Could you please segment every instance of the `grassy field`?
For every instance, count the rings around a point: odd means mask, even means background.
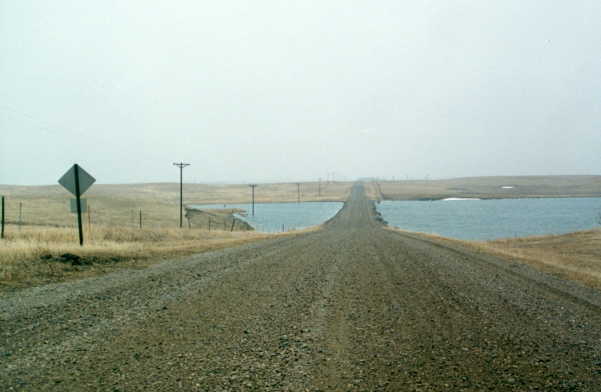
[[[85,216],[86,225],[89,219],[93,226],[139,227],[139,212],[142,211],[143,227],[154,228],[170,228],[179,226],[179,184],[171,183],[148,184],[94,185],[85,195],[91,212]],[[74,214],[69,213],[68,203],[71,195],[59,185],[47,186],[14,186],[0,185],[0,195],[6,196],[6,214],[8,222],[17,223],[19,219],[19,205],[22,205],[22,221],[28,225],[65,226],[73,227],[76,223]],[[250,188],[246,185],[222,185],[184,184],[184,204],[226,204],[250,202]],[[345,201],[352,184],[347,182],[325,183],[308,182],[301,184],[301,201]],[[255,199],[256,203],[273,202],[290,202],[297,201],[297,186],[294,182],[280,184],[259,184],[255,190]]]
[[[495,255],[514,262],[524,263],[548,273],[564,278],[580,282],[588,286],[601,290],[601,229],[595,229],[560,235],[535,236],[519,238],[503,239],[488,241],[462,241],[434,235],[419,233],[435,241],[454,246],[467,247],[478,252]],[[407,232],[396,228],[388,228],[394,231]]]
[[[75,214],[70,213],[68,206],[71,195],[60,186],[14,186],[0,185],[0,195],[6,196],[6,238],[0,242],[0,288],[22,287],[100,274],[118,268],[141,267],[162,260],[273,237],[279,235],[293,235],[302,231],[274,234],[254,233],[240,221],[232,225],[232,215],[212,211],[212,228],[209,232],[205,214],[190,214],[190,220],[184,220],[184,229],[179,229],[179,184],[145,184],[101,185],[94,185],[86,195],[90,213],[83,214],[85,244],[83,248],[78,245]],[[184,204],[224,204],[249,202],[250,192],[248,185],[218,185],[184,184]],[[350,189],[351,183],[320,184],[316,183],[301,183],[301,201],[344,201]],[[297,201],[297,184],[259,184],[255,193],[256,203]],[[139,212],[142,211],[142,229],[139,228]],[[65,253],[76,255],[64,257]]]
[[[375,183],[376,190],[380,192],[380,198],[388,200],[402,200],[441,199],[449,197],[467,197],[487,199],[492,198],[558,197],[601,197],[601,176],[520,176],[516,177],[474,177],[438,180],[381,181]]]
[[[193,254],[275,237],[295,235],[317,228],[274,234],[270,234],[247,231],[212,230],[168,228],[158,229],[142,229],[111,227],[96,227],[91,231],[85,230],[85,247],[79,247],[76,231],[70,228],[56,227],[26,226],[20,228],[9,224],[6,237],[1,243],[0,256],[0,292],[9,289],[32,286],[103,274],[116,269],[129,268],[141,268],[166,259],[172,260]]]
[[[560,235],[539,236],[511,239],[506,239],[476,243],[470,245],[479,249],[526,263],[547,272],[565,278],[579,281],[589,286],[601,289],[601,229],[597,229]]]

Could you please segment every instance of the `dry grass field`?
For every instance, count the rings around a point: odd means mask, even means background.
[[[103,185],[94,185],[85,195],[90,209],[84,216],[85,247],[80,247],[77,240],[76,215],[69,212],[70,194],[60,186],[14,186],[0,185],[0,194],[6,197],[6,237],[0,244],[0,287],[22,287],[98,274],[117,268],[144,266],[165,258],[172,258],[272,237],[275,235],[251,232],[240,222],[232,228],[232,215],[214,214],[212,231],[202,224],[200,216],[193,216],[190,221],[192,229],[188,228],[188,221],[184,221],[184,229],[179,229],[179,184],[147,184]],[[223,204],[248,202],[250,195],[248,185],[216,185],[184,184],[184,204]],[[346,200],[351,183],[322,184],[320,196],[317,183],[301,183],[301,201]],[[291,184],[258,184],[255,195],[256,202],[281,202],[297,200],[297,185]],[[63,258],[63,254],[75,254],[77,259]],[[142,229],[139,228],[139,214],[142,210]],[[19,207],[21,207],[21,220],[19,220]],[[297,232],[276,235],[293,235]]]
[[[142,210],[143,227],[154,228],[164,228],[177,227],[179,223],[179,184],[171,183],[147,184],[95,185],[84,195],[90,207],[90,214],[85,216],[86,223],[90,219],[93,226],[139,227],[139,211]],[[19,205],[22,204],[22,222],[29,225],[60,226],[75,226],[75,216],[69,212],[69,200],[72,196],[59,185],[47,186],[14,186],[0,185],[0,195],[6,196],[6,218],[9,222],[18,223]],[[250,202],[250,188],[246,185],[222,185],[184,184],[184,204],[225,204]],[[301,201],[345,201],[352,184],[347,182],[321,183],[321,193],[317,182],[301,183]],[[277,202],[290,202],[297,201],[297,187],[295,183],[284,183],[280,184],[259,184],[255,190],[255,199],[256,203]]]
[[[583,176],[529,176],[507,177],[476,177],[436,180],[382,181],[378,181],[374,186],[381,191],[381,198],[389,200],[400,200],[441,199],[449,197],[467,197],[487,199],[492,198],[558,197],[601,197],[601,176]]]
[[[544,271],[569,279],[580,281],[589,286],[601,289],[601,229],[596,229],[571,233],[562,235],[537,236],[512,239],[506,239],[475,243],[470,246],[489,252],[529,264]]]
[[[490,241],[464,241],[423,233],[419,235],[437,242],[452,246],[466,247],[481,253],[492,254],[511,261],[526,264],[543,271],[563,278],[578,281],[588,286],[601,290],[601,229],[596,229],[559,235],[534,236],[519,238],[502,239]],[[388,228],[394,231],[409,232],[396,228]]]
[[[213,250],[279,236],[294,235],[317,228],[274,234],[270,234],[247,231],[212,230],[168,228],[158,229],[138,229],[100,226],[85,230],[85,243],[83,247],[79,247],[77,233],[73,228],[59,227],[25,226],[20,229],[14,225],[9,225],[0,253],[0,292],[4,289],[25,287],[101,274],[123,268],[140,268],[165,259],[174,259],[196,253]]]

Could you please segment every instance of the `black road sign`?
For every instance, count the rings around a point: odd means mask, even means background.
[[[80,246],[83,246],[83,236],[82,219],[81,215],[82,211],[81,195],[95,182],[95,179],[77,164],[75,164],[57,181],[70,192],[75,195],[76,199],[75,201],[78,221],[79,237]]]
[[[70,192],[77,197],[76,190],[76,177],[75,172],[77,171],[79,175],[79,192],[80,196],[84,194],[96,180],[93,177],[77,164],[75,164],[59,179],[59,183]]]

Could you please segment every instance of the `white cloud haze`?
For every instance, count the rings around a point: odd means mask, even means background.
[[[183,160],[193,164],[185,172],[186,180],[205,182],[295,181],[322,178],[333,172],[348,179],[364,176],[431,178],[479,175],[563,174],[600,174],[601,162],[601,3],[597,0],[558,1],[512,0],[490,2],[477,0],[432,1],[273,1],[65,1],[0,0],[0,184],[53,184],[73,162],[78,162],[102,183],[178,181],[178,172],[171,162]]]

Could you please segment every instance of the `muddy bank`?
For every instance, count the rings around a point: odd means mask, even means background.
[[[188,207],[186,207],[185,217],[188,223],[188,226],[192,228],[200,228],[210,230],[235,231],[254,231],[253,227],[245,221],[236,217],[235,214],[245,215],[245,211],[241,209],[217,209],[213,210],[203,209],[195,209]]]

